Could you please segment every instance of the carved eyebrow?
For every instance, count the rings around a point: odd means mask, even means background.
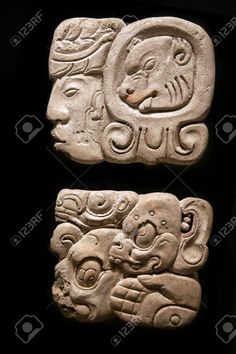
[[[67,79],[63,82],[62,87],[63,91],[65,89],[67,89],[67,87],[72,85],[72,87],[74,83],[74,87],[75,86],[82,83],[82,84],[86,84],[86,81],[82,78],[75,78],[71,77]]]
[[[54,81],[55,81],[60,78],[66,75],[66,74],[70,72],[74,65],[75,64],[71,63],[69,64],[55,72],[54,70],[54,72],[50,72],[50,78]]]
[[[131,75],[138,71],[140,67],[138,64],[131,64],[127,66],[127,74],[130,75]]]
[[[81,82],[85,83],[85,80],[82,78],[73,77],[69,77],[69,78],[65,80],[65,83],[68,83],[76,81],[77,83],[77,81],[81,81]]]

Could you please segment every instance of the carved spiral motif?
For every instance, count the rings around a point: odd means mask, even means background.
[[[174,58],[176,63],[181,66],[186,65],[189,61],[191,57],[192,53],[192,48],[189,42],[188,42],[184,39],[179,38],[175,38],[174,47]]]
[[[127,153],[129,156],[129,158],[133,158],[135,155],[138,143],[137,134],[133,126],[122,123],[117,122],[113,122],[106,127],[104,131],[103,138],[103,148],[110,156],[125,155],[127,159]],[[121,156],[119,156],[120,160]]]
[[[207,144],[208,138],[208,132],[207,127],[203,124],[193,124],[180,128],[179,132],[173,133],[172,138],[173,157],[176,157],[173,155],[177,154],[179,160],[179,155],[183,155],[185,163],[187,161],[188,163],[197,158],[201,156]]]
[[[95,215],[99,214],[104,216],[110,214],[110,212],[115,208],[113,207],[114,199],[113,194],[109,193],[106,193],[97,192],[93,193],[90,193],[87,203],[87,212],[88,212]]]
[[[101,264],[100,264],[99,260],[93,259],[85,259],[82,264],[79,265],[77,269],[76,276],[77,281],[80,286],[88,288],[93,287],[97,282],[99,276],[102,270]]]
[[[80,229],[76,226],[70,223],[62,223],[64,224],[59,224],[54,231],[53,236],[51,240],[51,249],[56,253],[57,253],[60,258],[64,258],[67,255],[68,251],[72,245],[76,243],[82,236]]]
[[[174,55],[174,58],[177,64],[179,65],[183,65],[187,64],[188,60],[189,62],[190,56],[184,49],[178,49]]]

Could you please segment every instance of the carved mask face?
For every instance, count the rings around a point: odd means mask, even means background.
[[[174,196],[167,194],[160,194],[160,200],[158,193],[140,196],[140,200],[137,204],[123,221],[123,234],[117,235],[110,251],[110,260],[114,263],[120,265],[125,274],[133,274],[156,273],[163,271],[172,265],[177,255],[180,241],[180,235],[181,213],[179,202]]]
[[[83,151],[87,155],[89,159],[96,158],[101,154],[98,136],[102,128],[103,97],[101,91],[102,79],[98,77],[93,77],[88,75],[79,74],[70,76],[66,75],[56,79],[51,94],[47,110],[47,118],[52,121],[54,125],[54,129],[52,130],[52,134],[56,141],[55,148],[68,154],[74,161]]]
[[[117,282],[124,277],[112,268],[109,262],[108,255],[113,239],[120,231],[112,229],[99,229],[87,233],[77,242],[71,247],[66,257],[56,267],[56,280],[53,287],[53,294],[54,298],[58,303],[61,309],[66,316],[75,318],[84,322],[105,320],[112,317],[110,306],[110,295],[111,291]]]
[[[140,112],[144,113],[178,109],[187,104],[191,97],[193,92],[194,64],[195,63],[194,56],[190,43],[184,39],[167,36],[159,36],[159,37],[147,39],[142,41],[140,39],[134,38],[130,45],[129,53],[125,62],[125,77],[119,89],[119,95],[127,104],[135,108],[138,108]]]

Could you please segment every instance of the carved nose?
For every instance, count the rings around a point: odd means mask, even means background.
[[[135,92],[135,90],[131,88],[124,86],[123,87],[121,86],[119,90],[118,89],[120,97],[124,99],[127,98],[127,97]]]
[[[130,95],[134,93],[135,91],[135,90],[131,88],[127,88],[126,91],[127,95]]]
[[[46,114],[47,118],[48,119],[54,123],[58,123],[65,124],[69,121],[69,117],[68,110],[64,107],[59,107],[49,102]]]

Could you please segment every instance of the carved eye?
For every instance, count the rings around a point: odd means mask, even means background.
[[[147,60],[144,65],[143,68],[145,71],[151,71],[154,67],[156,63],[156,59],[154,58],[150,58],[152,59]]]
[[[76,272],[76,277],[77,281],[80,286],[88,288],[93,287],[96,283],[98,279],[100,273],[102,269],[101,262],[99,259],[94,260],[88,259],[90,260],[86,260],[79,265]]]
[[[78,94],[79,90],[75,88],[70,88],[66,90],[65,89],[64,94],[65,96],[71,98],[69,97],[73,97],[77,92]]]
[[[150,246],[155,238],[157,233],[156,234],[156,229],[154,225],[152,223],[148,222],[145,223],[145,224],[141,226],[135,238],[135,242],[138,247],[142,248],[146,248]]]

